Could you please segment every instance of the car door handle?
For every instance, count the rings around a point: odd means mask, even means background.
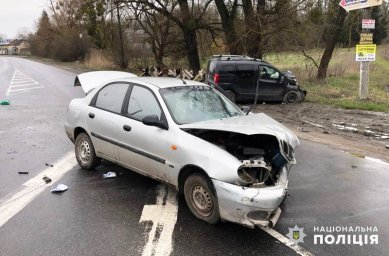
[[[123,128],[123,130],[128,132],[131,131],[131,126],[127,125],[124,125]]]
[[[93,119],[95,116],[95,114],[93,113],[89,113],[89,117]]]

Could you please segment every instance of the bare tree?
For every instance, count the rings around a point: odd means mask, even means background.
[[[241,42],[238,38],[237,32],[235,28],[235,20],[237,16],[238,4],[238,0],[229,1],[219,0],[214,0],[219,13],[222,27],[225,35],[226,43],[228,47],[230,54],[243,54],[243,48]]]
[[[200,29],[205,29],[210,27],[203,18],[209,5],[211,4],[212,0],[198,0],[197,2],[193,0],[190,1],[186,0],[163,0],[145,1],[137,0],[138,3],[159,13],[174,22],[180,29],[184,39],[186,53],[190,68],[191,68],[196,75],[200,69],[199,53],[197,46],[197,37],[196,32]]]

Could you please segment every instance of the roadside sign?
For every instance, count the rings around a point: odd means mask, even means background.
[[[376,53],[376,45],[374,44],[370,44],[368,45],[356,45],[356,61],[359,62],[371,61],[375,61]]]
[[[362,29],[375,29],[375,20],[373,19],[362,19]]]
[[[382,5],[383,1],[384,0],[341,0],[339,4],[342,8],[343,8],[348,12],[352,10],[361,9],[370,7],[375,6]]]
[[[369,45],[373,44],[373,33],[361,33],[360,36],[360,44],[363,45]]]

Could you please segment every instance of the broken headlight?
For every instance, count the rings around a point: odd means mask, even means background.
[[[238,170],[238,176],[243,180],[245,184],[250,186],[251,187],[264,187],[270,184],[269,183],[268,181],[272,179],[272,168],[271,164],[266,162],[262,156],[261,158],[254,160],[241,160],[242,164]]]

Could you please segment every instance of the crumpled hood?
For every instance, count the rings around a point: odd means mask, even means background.
[[[291,147],[295,148],[300,143],[296,135],[283,125],[277,121],[262,112],[257,114],[253,114],[221,119],[211,120],[199,122],[188,124],[180,125],[180,128],[185,129],[202,129],[211,130],[226,131],[244,134],[249,135],[259,134],[263,134],[272,135],[276,137],[280,140],[286,141]]]

